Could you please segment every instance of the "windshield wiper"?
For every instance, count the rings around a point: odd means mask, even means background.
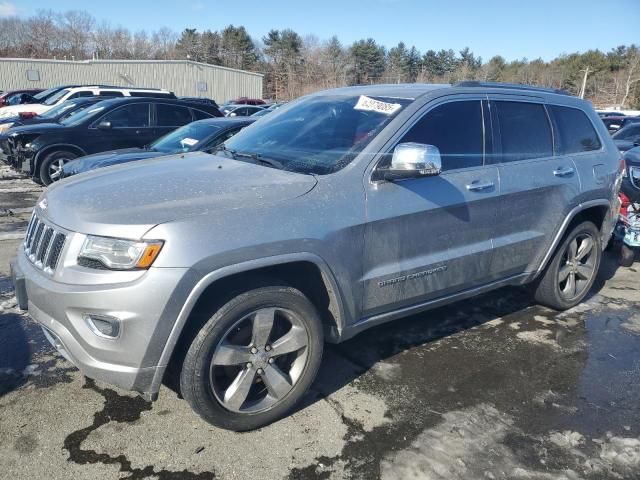
[[[284,170],[285,168],[283,164],[275,160],[263,157],[260,154],[256,153],[239,152],[235,150],[227,148],[223,143],[217,151],[221,151],[228,152],[234,159],[239,158],[248,158],[260,163],[266,164],[274,168]]]
[[[257,162],[269,165],[271,167],[283,170],[284,166],[282,163],[272,159],[264,157],[258,153],[252,153],[238,152],[234,152],[235,156],[243,158],[249,158],[254,160]]]

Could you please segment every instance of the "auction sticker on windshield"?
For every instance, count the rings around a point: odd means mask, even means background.
[[[379,101],[369,97],[361,95],[358,100],[358,101],[354,107],[355,110],[370,111],[391,115],[398,111],[401,107],[401,105],[396,103],[391,103]]]
[[[181,140],[181,143],[186,145],[189,146],[193,146],[198,143],[198,140],[190,138],[189,139],[188,137]]]

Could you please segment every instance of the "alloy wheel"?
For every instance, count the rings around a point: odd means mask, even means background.
[[[62,173],[62,169],[65,164],[70,161],[70,159],[64,158],[58,158],[53,160],[49,166],[48,170],[49,176],[52,182],[54,182],[60,179]]]
[[[596,244],[591,234],[587,233],[580,233],[566,247],[558,273],[558,284],[561,296],[568,300],[576,298],[584,293],[585,289],[588,288],[595,273],[597,254],[594,248]]]
[[[307,363],[309,339],[307,330],[300,318],[292,311],[277,307],[261,308],[246,315],[237,322],[223,335],[212,356],[209,375],[210,386],[217,400],[228,410],[239,413],[253,413],[268,410],[281,401],[292,389],[301,376]]]

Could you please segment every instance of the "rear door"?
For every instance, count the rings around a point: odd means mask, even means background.
[[[494,232],[495,255],[492,270],[499,272],[504,277],[536,270],[553,241],[553,237],[566,216],[576,204],[580,191],[579,177],[571,157],[554,155],[554,144],[552,128],[547,109],[541,99],[504,95],[490,95],[490,106],[494,131],[495,155],[490,159],[498,168],[501,181],[501,197],[498,220]]]
[[[487,148],[484,117],[483,96],[463,96],[450,97],[445,101],[430,107],[390,150],[383,162],[388,162],[394,147],[399,143],[412,142],[435,145],[441,151],[443,170],[440,175],[396,181],[366,182],[367,214],[365,240],[363,288],[364,292],[363,304],[366,316],[421,303],[490,282],[492,278],[492,236],[497,214],[500,187],[497,167],[484,164],[484,153]]]
[[[114,149],[137,147],[141,147],[149,143],[153,138],[154,130],[151,124],[151,112],[149,103],[133,103],[117,107],[104,115],[90,126],[89,133],[95,140],[87,153],[94,153]],[[99,129],[98,124],[102,122],[109,122],[112,126],[108,129]]]

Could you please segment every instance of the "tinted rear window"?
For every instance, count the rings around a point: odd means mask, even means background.
[[[601,149],[601,143],[597,134],[591,122],[584,112],[578,109],[553,105],[547,106],[552,113],[556,124],[556,153],[562,155]]]
[[[499,158],[501,162],[509,162],[553,156],[552,142],[552,135],[546,112],[543,105],[535,103],[498,101],[492,102],[497,108],[497,113],[500,129],[502,152]]]

